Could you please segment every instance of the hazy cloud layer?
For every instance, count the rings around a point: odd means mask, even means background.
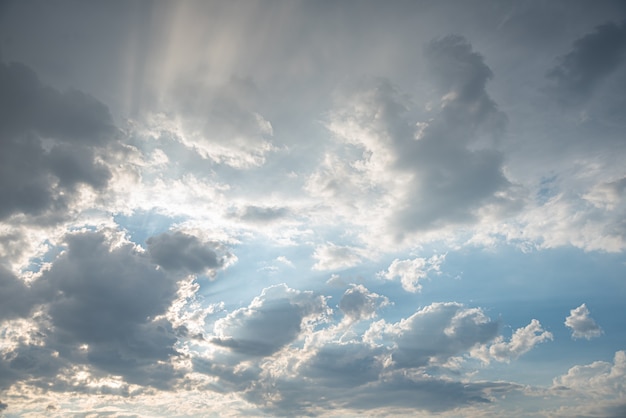
[[[342,2],[273,1],[88,2],[0,1],[0,415],[19,416],[452,416],[623,416],[625,411],[623,319],[626,236],[626,95],[626,10],[623,1],[542,0],[376,2],[347,0]]]

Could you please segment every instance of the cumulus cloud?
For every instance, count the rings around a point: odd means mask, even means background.
[[[514,332],[509,341],[505,341],[502,336],[498,336],[491,345],[478,347],[471,354],[487,363],[492,359],[502,362],[509,362],[517,358],[531,350],[538,344],[553,339],[553,335],[548,331],[544,330],[541,324],[538,320],[534,319],[526,326],[518,329]]]
[[[338,342],[330,342],[317,349],[315,354],[306,360],[298,370],[303,376],[329,388],[346,387],[357,387],[377,380],[384,366],[382,358],[385,353],[384,349],[380,347],[373,347],[367,344],[352,341],[344,343]]]
[[[613,362],[597,361],[587,365],[578,365],[570,368],[566,374],[555,379],[554,386],[563,386],[594,396],[609,394],[623,393],[626,386],[624,377],[626,377],[626,351],[617,351],[614,356]]]
[[[105,187],[112,174],[103,161],[99,151],[114,141],[117,132],[108,109],[94,98],[76,90],[60,92],[43,84],[32,70],[24,65],[15,63],[9,64],[0,63],[0,88],[3,92],[0,102],[0,197],[0,220],[17,213],[21,213],[33,216],[46,214],[50,210],[54,216],[59,216],[67,209],[76,193],[78,185],[86,185],[98,190]]]
[[[0,266],[0,321],[16,317],[23,317],[27,316],[36,300],[31,293],[29,287],[20,279],[11,272],[2,266]]]
[[[497,147],[504,134],[507,119],[486,91],[486,85],[492,74],[481,55],[474,51],[468,41],[458,36],[448,36],[431,42],[426,49],[425,56],[436,84],[441,106],[424,115],[427,120],[416,120],[409,99],[398,91],[389,81],[380,79],[361,83],[339,96],[337,108],[331,114],[328,128],[346,147],[346,153],[353,161],[344,167],[317,173],[311,179],[319,186],[310,190],[339,201],[352,201],[352,207],[358,210],[361,205],[370,208],[370,214],[384,213],[387,220],[386,229],[395,240],[402,240],[407,234],[441,229],[448,225],[472,223],[481,218],[480,210],[486,207],[498,208],[500,214],[513,213],[520,209],[521,201],[517,190],[504,174],[503,156]],[[352,184],[358,184],[361,195],[350,192],[326,193],[330,190],[353,189]]]
[[[148,238],[146,242],[151,259],[157,264],[166,270],[176,272],[184,272],[192,274],[200,274],[208,271],[212,272],[223,267],[233,259],[233,256],[227,252],[220,255],[217,253],[222,251],[221,245],[216,242],[203,242],[197,237],[181,231],[172,231]]]
[[[232,352],[246,356],[267,356],[271,355],[298,338],[305,329],[308,322],[318,320],[326,314],[328,309],[324,298],[309,291],[297,291],[282,284],[267,288],[246,307],[234,311],[215,323],[215,331],[216,337],[212,339],[213,344],[229,348]]]
[[[435,255],[427,259],[418,257],[414,259],[409,259],[403,260],[395,259],[388,268],[387,271],[379,272],[378,275],[388,280],[393,280],[396,278],[400,278],[403,289],[409,292],[415,293],[420,291],[422,287],[419,282],[427,277],[429,272],[439,273],[441,265],[445,259],[445,255]]]
[[[576,339],[583,338],[589,340],[593,338],[598,337],[602,334],[602,330],[590,316],[590,313],[585,303],[570,311],[570,315],[566,318],[564,323],[572,332],[572,338]]]
[[[366,335],[368,339],[386,338],[392,340],[396,346],[392,353],[392,359],[397,367],[402,368],[421,367],[431,365],[443,364],[450,358],[466,351],[477,345],[490,341],[496,337],[499,325],[484,314],[480,308],[466,308],[461,304],[453,302],[434,303],[421,309],[409,317],[393,324],[373,323]]]
[[[124,376],[127,380],[167,387],[173,375],[172,367],[163,363],[176,353],[174,346],[176,338],[170,322],[161,317],[176,297],[178,278],[158,269],[135,245],[124,241],[116,246],[115,241],[120,238],[104,231],[69,234],[66,238],[67,248],[37,282],[38,290],[49,302],[47,309],[54,331],[48,343],[71,361],[85,362],[109,373]],[[86,345],[86,350],[82,355],[78,347]]]
[[[339,307],[344,314],[353,321],[364,319],[368,319],[372,318],[376,315],[376,311],[380,308],[389,305],[389,299],[386,297],[370,291],[363,285],[352,284],[350,288],[346,290],[339,303]]]
[[[606,78],[622,64],[626,56],[626,21],[619,23],[609,22],[599,26],[591,33],[585,35],[574,42],[572,51],[558,59],[558,65],[549,71],[548,76],[555,81],[557,93],[562,101],[578,103],[591,96],[596,86]]]

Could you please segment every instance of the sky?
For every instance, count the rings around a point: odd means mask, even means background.
[[[400,1],[44,1],[0,1],[0,417],[206,417],[251,416],[622,417],[626,415],[626,32],[626,9],[624,1],[534,0]]]

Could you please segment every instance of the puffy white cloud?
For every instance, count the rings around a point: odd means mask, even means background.
[[[267,288],[246,307],[234,311],[215,323],[215,337],[211,340],[214,344],[229,348],[232,352],[246,356],[270,356],[299,337],[306,329],[307,323],[314,322],[320,320],[327,314],[328,308],[324,297],[317,295],[310,291],[299,292],[282,284]]]
[[[363,285],[352,284],[350,288],[344,293],[339,303],[339,307],[344,314],[353,321],[364,319],[369,319],[375,317],[377,309],[389,305],[389,299],[386,297],[370,291]]]
[[[594,396],[623,394],[626,387],[626,355],[626,351],[616,351],[613,362],[597,361],[587,365],[577,366],[570,368],[566,374],[557,378],[553,382],[554,386],[564,386],[568,388],[574,389],[583,394]]]
[[[588,340],[598,337],[602,334],[602,330],[590,316],[590,313],[585,303],[570,311],[570,315],[566,318],[564,323],[572,332],[572,338],[576,339],[579,338],[584,338]]]
[[[435,255],[427,259],[418,257],[418,258],[403,260],[395,259],[388,268],[387,271],[379,272],[378,275],[388,280],[393,280],[399,278],[404,290],[414,293],[421,290],[420,280],[427,278],[429,272],[440,273],[440,267],[445,259],[445,255]]]
[[[622,351],[616,351],[612,362],[598,361],[585,365],[576,365],[569,369],[567,373],[554,379],[552,388],[555,395],[572,399],[568,404],[563,406],[553,413],[554,416],[562,417],[571,416],[599,416],[615,418],[622,416],[626,408],[626,352]]]
[[[526,326],[515,330],[509,341],[505,341],[503,337],[499,336],[489,346],[485,345],[477,347],[472,351],[472,355],[487,363],[492,359],[502,362],[509,362],[517,358],[531,350],[538,344],[553,339],[553,335],[548,331],[544,330],[541,324],[538,320],[534,319]]]

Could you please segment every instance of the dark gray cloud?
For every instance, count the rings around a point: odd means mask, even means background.
[[[597,27],[594,31],[576,40],[571,51],[558,59],[558,65],[549,71],[548,76],[555,81],[557,95],[563,102],[579,103],[589,98],[597,86],[620,66],[622,65],[626,56],[626,20],[619,23],[609,22]]]
[[[124,376],[128,381],[164,387],[170,383],[174,373],[167,361],[176,352],[173,346],[176,341],[175,333],[168,320],[157,317],[164,314],[175,298],[178,289],[176,277],[156,268],[149,258],[129,243],[113,247],[105,232],[83,232],[66,236],[67,248],[37,282],[36,290],[48,304],[47,309],[54,332],[48,337],[48,344],[69,360],[75,362],[84,362],[106,372]],[[87,347],[84,353],[78,348],[83,345]]]
[[[117,133],[107,108],[94,98],[76,90],[60,92],[41,83],[34,72],[26,66],[16,63],[8,64],[0,63],[0,197],[0,220],[16,213],[38,215],[50,210],[57,211],[66,209],[78,184],[85,184],[97,189],[104,188],[112,174],[96,157],[96,150],[106,146],[114,140]]]
[[[303,322],[308,318],[314,318],[324,314],[327,308],[324,298],[311,292],[302,292],[291,289],[284,285],[278,285],[263,290],[261,295],[253,300],[248,307],[238,309],[217,322],[215,326],[218,336],[212,340],[214,344],[229,348],[235,353],[247,356],[269,356],[296,339],[303,330]]]
[[[404,140],[399,148],[397,166],[415,173],[411,183],[406,208],[398,213],[396,220],[399,229],[417,230],[438,227],[444,222],[468,222],[476,218],[475,211],[486,204],[507,204],[506,199],[501,202],[494,196],[498,193],[506,193],[511,184],[502,172],[503,157],[496,147],[503,134],[506,120],[484,88],[492,73],[481,55],[473,51],[471,45],[463,37],[449,36],[430,43],[426,50],[426,57],[443,98],[440,111],[419,132]]]
[[[152,260],[157,264],[168,271],[177,272],[183,272],[195,274],[199,274],[207,271],[222,268],[231,255],[227,253],[219,256],[217,252],[220,248],[219,244],[212,242],[204,242],[195,236],[179,231],[168,232],[148,238],[147,243],[148,252]]]

